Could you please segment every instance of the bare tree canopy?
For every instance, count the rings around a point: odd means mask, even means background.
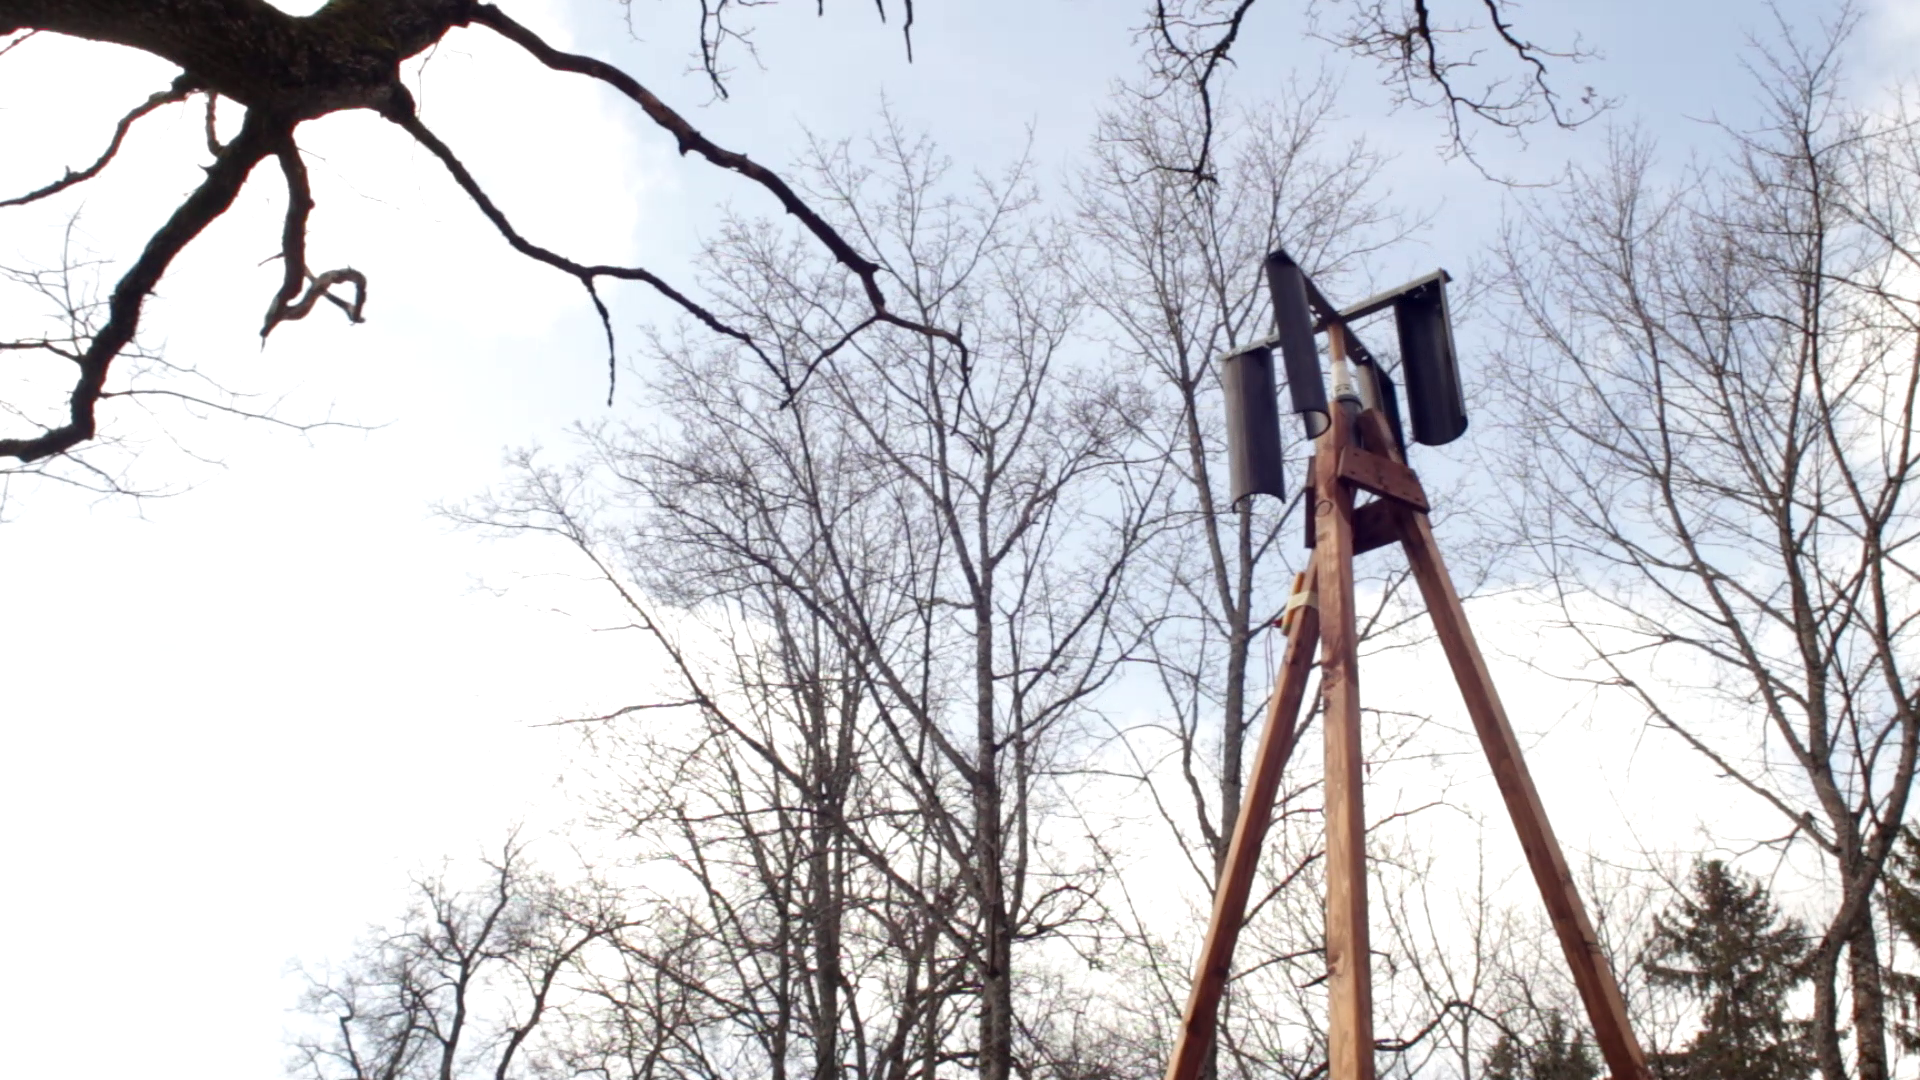
[[[1859,108],[1840,94],[1840,48],[1854,20],[1847,17],[1813,40],[1790,35],[1754,64],[1764,117],[1755,129],[1729,131],[1725,155],[1677,184],[1661,184],[1651,142],[1627,132],[1616,137],[1605,167],[1578,173],[1567,195],[1535,206],[1503,250],[1516,347],[1503,358],[1515,376],[1509,473],[1527,501],[1511,517],[1568,629],[1587,648],[1595,684],[1623,690],[1645,716],[1778,816],[1780,831],[1754,844],[1817,851],[1833,884],[1812,954],[1814,1047],[1824,1080],[1845,1077],[1843,1004],[1850,1005],[1858,1077],[1883,1080],[1888,1074],[1883,958],[1872,907],[1907,814],[1920,755],[1920,675],[1914,668],[1916,572],[1906,551],[1920,536],[1915,425],[1920,399],[1920,302],[1912,278],[1920,242],[1920,147],[1911,110]]]
[[[64,409],[51,416],[15,415],[15,430],[0,431],[0,456],[25,465],[68,454],[101,434],[100,405],[117,394],[108,381],[117,361],[136,350],[143,306],[183,250],[232,207],[258,165],[272,165],[288,197],[278,245],[282,280],[267,302],[260,335],[306,317],[324,302],[357,323],[363,316],[369,283],[360,270],[308,264],[308,225],[315,206],[299,139],[301,124],[343,110],[369,110],[395,125],[440,163],[515,252],[578,280],[606,330],[611,372],[617,360],[612,317],[600,292],[605,281],[629,281],[647,286],[706,328],[729,338],[796,389],[811,366],[794,373],[775,363],[764,340],[648,266],[584,262],[524,235],[453,148],[424,123],[401,77],[401,65],[461,27],[479,27],[498,34],[551,71],[593,79],[625,96],[681,152],[743,179],[772,197],[861,290],[867,312],[846,337],[883,323],[957,344],[953,329],[917,321],[889,307],[887,277],[880,264],[767,165],[738,149],[717,144],[632,74],[600,59],[559,51],[499,6],[467,0],[333,0],[306,17],[287,14],[264,0],[0,0],[0,55],[37,33],[53,33],[134,48],[178,65],[179,75],[132,106],[109,133],[98,158],[22,194],[0,197],[0,209],[39,201],[81,185],[110,168],[130,129],[156,111],[201,100],[209,118],[205,176],[155,231],[114,283],[94,318],[76,320],[71,341],[12,340],[6,348],[60,356],[73,367]],[[1454,41],[1477,31],[1417,2],[1405,19],[1358,0],[1338,6],[1346,21],[1324,38],[1335,48],[1385,64],[1400,100],[1444,107],[1451,143],[1466,147],[1463,124],[1472,119],[1513,130],[1542,120],[1571,125],[1592,111],[1568,110],[1547,81],[1547,61],[1579,53],[1542,47],[1518,35],[1501,0],[1476,9],[1526,74],[1517,84],[1504,75],[1465,86],[1473,58],[1454,52]],[[1162,2],[1153,5],[1145,32],[1151,75],[1148,93],[1197,92],[1204,131],[1187,161],[1173,166],[1200,179],[1213,178],[1213,103],[1219,75],[1253,3]],[[725,54],[732,47],[752,48],[741,0],[706,0],[699,5],[698,60],[716,93],[725,95]],[[224,143],[215,138],[213,118],[221,98],[245,109],[240,131]],[[878,0],[878,16],[897,19],[910,57],[915,14],[911,0],[892,6]],[[846,343],[825,343],[818,360]]]
[[[1024,165],[962,187],[931,143],[890,126],[869,145],[824,146],[794,173],[836,225],[875,251],[920,319],[966,325],[965,348],[884,327],[814,360],[866,317],[861,296],[791,223],[735,219],[706,249],[721,312],[772,343],[789,369],[812,368],[807,392],[778,409],[784,385],[724,337],[695,326],[653,336],[640,378],[654,408],[642,422],[586,426],[575,462],[518,453],[509,484],[451,513],[462,524],[564,543],[617,602],[657,679],[629,705],[569,721],[612,766],[611,792],[589,811],[645,882],[644,928],[621,936],[620,968],[581,972],[595,986],[618,980],[616,1016],[592,1021],[651,1076],[1144,1078],[1162,1068],[1230,824],[1244,795],[1243,744],[1259,735],[1267,677],[1257,653],[1285,584],[1298,518],[1283,504],[1220,506],[1218,351],[1269,323],[1257,260],[1285,242],[1338,282],[1402,227],[1375,196],[1375,156],[1324,131],[1333,98],[1321,84],[1223,129],[1223,181],[1197,193],[1172,169],[1192,132],[1174,101],[1122,95],[1060,213]],[[1288,782],[1273,862],[1252,910],[1212,1076],[1313,1078],[1328,1068],[1320,786],[1310,766]],[[1444,802],[1411,799],[1369,821],[1395,934],[1382,949],[1380,1059],[1402,1076],[1454,1055],[1471,1058],[1491,1015],[1505,1032],[1546,1023],[1494,978],[1453,976],[1490,966],[1491,938],[1447,946],[1419,883],[1431,868],[1404,830]],[[1381,709],[1367,732],[1370,764],[1410,760],[1425,718]],[[1367,576],[1369,648],[1393,648],[1403,568]],[[318,1016],[346,1020],[346,994],[312,998]]]

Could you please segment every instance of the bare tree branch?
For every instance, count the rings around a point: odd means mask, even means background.
[[[602,61],[556,50],[494,6],[482,3],[475,10],[474,21],[487,26],[519,45],[551,69],[586,75],[608,84],[636,102],[654,122],[674,136],[681,154],[696,153],[715,165],[748,178],[776,197],[785,212],[795,217],[838,261],[858,278],[879,321],[943,340],[964,350],[960,337],[951,331],[905,319],[891,312],[879,284],[880,266],[854,248],[776,174],[745,155],[719,147],[624,71]]]
[[[1566,49],[1548,48],[1520,35],[1511,23],[1508,0],[1479,0],[1498,53],[1521,65],[1521,77],[1495,75],[1470,88],[1463,80],[1467,73],[1481,66],[1484,50],[1469,46],[1463,53],[1447,48],[1448,40],[1469,36],[1479,29],[1470,23],[1458,26],[1438,23],[1431,0],[1411,0],[1410,8],[1383,0],[1323,0],[1309,7],[1309,20],[1319,6],[1346,12],[1345,24],[1331,33],[1310,32],[1346,52],[1379,63],[1398,103],[1439,110],[1446,119],[1446,145],[1485,171],[1473,149],[1471,123],[1476,122],[1518,135],[1540,122],[1571,129],[1589,122],[1612,105],[1588,86],[1575,106],[1569,106],[1550,78],[1549,61],[1581,62],[1594,55],[1577,43]],[[1202,134],[1189,160],[1173,168],[1199,185],[1213,182],[1214,87],[1234,62],[1232,50],[1241,39],[1253,0],[1155,0],[1144,33],[1149,38],[1147,96],[1157,96],[1173,85],[1183,85],[1198,98]]]
[[[129,130],[137,120],[164,105],[182,101],[197,89],[192,79],[184,73],[169,89],[156,92],[118,122],[108,147],[94,163],[76,174],[69,169],[62,178],[23,195],[0,201],[0,208],[24,205],[50,196],[91,179],[102,171],[117,154]],[[7,50],[0,49],[0,56]]]
[[[109,304],[109,316],[75,364],[80,369],[70,396],[68,421],[32,437],[0,439],[0,455],[30,462],[65,452],[96,435],[96,410],[111,363],[135,336],[143,303],[177,254],[233,203],[253,166],[273,152],[274,135],[265,121],[250,113],[246,124],[222,157],[208,168],[206,178],[150,240],[141,255],[115,285]]]

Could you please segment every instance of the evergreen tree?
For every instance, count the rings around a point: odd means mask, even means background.
[[[1920,951],[1920,835],[1910,826],[1903,830],[1901,841],[1891,856],[1884,881],[1883,897],[1894,933],[1916,951]],[[1888,970],[1886,974],[1887,989],[1893,1008],[1893,1031],[1901,1046],[1910,1052],[1920,1053],[1920,974]]]
[[[1797,1080],[1810,1074],[1813,1064],[1808,1043],[1808,1024],[1788,1017],[1786,996],[1803,980],[1810,943],[1803,925],[1780,915],[1763,884],[1717,860],[1695,863],[1689,891],[1658,917],[1646,950],[1650,978],[1655,984],[1681,988],[1702,1006],[1702,1028],[1673,1061],[1675,1074],[1685,1080]]]
[[[1600,1069],[1581,1033],[1570,1032],[1563,1017],[1556,1013],[1549,1016],[1544,1037],[1529,1046],[1509,1035],[1504,1035],[1496,1042],[1485,1063],[1484,1080],[1598,1080]]]

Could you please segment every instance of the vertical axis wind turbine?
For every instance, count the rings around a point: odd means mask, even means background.
[[[1283,497],[1281,436],[1272,347],[1279,345],[1293,409],[1314,441],[1305,494],[1312,561],[1285,606],[1286,645],[1216,894],[1213,912],[1166,1080],[1199,1080],[1214,1038],[1219,1007],[1284,767],[1293,750],[1308,679],[1318,655],[1325,717],[1326,951],[1329,990],[1328,1071],[1331,1080],[1373,1080],[1375,1074],[1353,559],[1397,542],[1404,551],[1513,823],[1606,1064],[1616,1080],[1649,1080],[1645,1057],[1628,1020],[1620,989],[1606,960],[1430,528],[1428,500],[1416,475],[1405,463],[1406,446],[1395,386],[1349,328],[1349,322],[1393,307],[1414,442],[1437,446],[1458,438],[1468,426],[1446,301],[1444,269],[1344,310],[1335,309],[1284,250],[1264,262],[1279,333],[1225,358],[1220,368],[1226,399],[1233,503],[1260,493]],[[1327,334],[1333,399],[1330,407],[1315,341],[1321,331]],[[1356,507],[1361,491],[1373,499]]]

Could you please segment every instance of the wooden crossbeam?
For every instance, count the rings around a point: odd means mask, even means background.
[[[1355,509],[1353,516],[1354,550],[1356,555],[1400,542],[1403,512],[1399,502],[1383,499]]]
[[[1349,445],[1340,454],[1339,478],[1377,495],[1398,501],[1418,511],[1427,512],[1430,508],[1423,489],[1413,471],[1403,464],[1388,457]]]

